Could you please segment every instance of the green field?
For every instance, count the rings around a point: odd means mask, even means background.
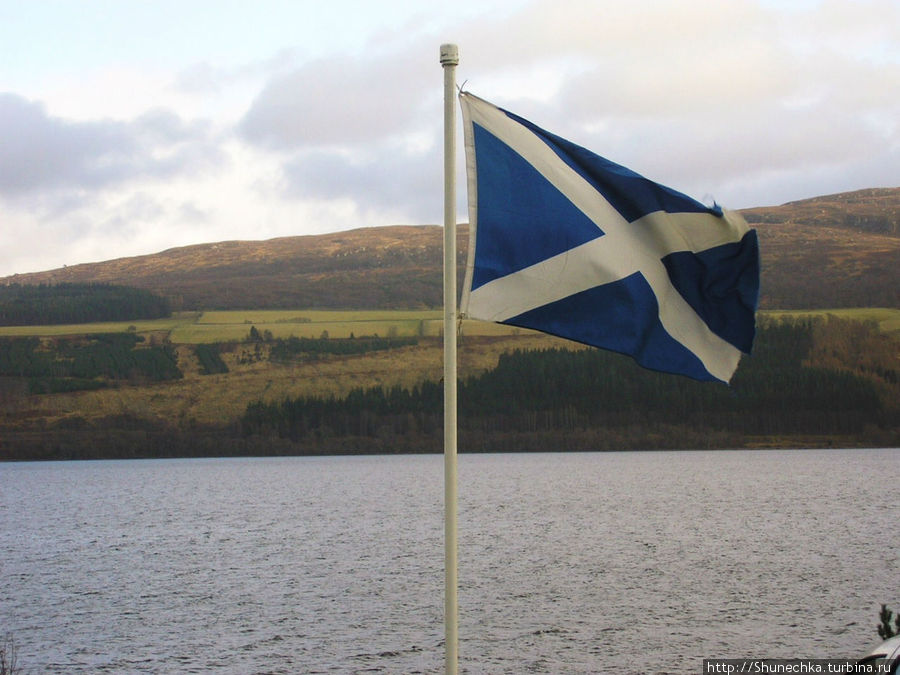
[[[170,333],[183,325],[189,325],[196,321],[200,313],[194,312],[177,313],[169,318],[150,320],[140,320],[124,322],[108,322],[77,324],[69,324],[34,326],[0,326],[0,336],[33,336],[50,337],[72,335],[80,335],[94,333],[107,333],[126,332],[132,329],[138,333],[165,332]]]
[[[332,338],[373,336],[388,337],[440,337],[443,326],[442,312],[438,310],[359,310],[335,311],[299,310],[256,310],[193,312],[178,313],[169,318],[143,321],[37,326],[0,327],[0,336],[35,336],[48,337],[94,333],[135,331],[140,334],[163,333],[175,344],[189,344],[242,341],[248,337],[252,325],[262,334],[268,330],[274,338],[301,337],[319,338],[326,334]],[[839,309],[772,311],[759,312],[761,316],[776,318],[787,317],[821,317],[832,315],[845,319],[876,321],[883,333],[900,334],[900,309],[880,308]],[[461,327],[461,335],[480,336],[510,335],[529,331],[476,320],[464,320]]]
[[[325,335],[334,338],[373,336],[388,337],[439,337],[443,327],[442,311],[438,310],[369,310],[349,311],[292,310],[240,311],[182,312],[170,318],[147,321],[118,322],[66,325],[0,327],[0,336],[34,336],[49,337],[109,332],[165,333],[174,344],[189,344],[244,341],[248,336],[252,326],[261,334],[268,330],[274,338],[301,337],[319,338]],[[524,330],[481,321],[465,320],[460,328],[463,335],[507,335],[529,332]]]

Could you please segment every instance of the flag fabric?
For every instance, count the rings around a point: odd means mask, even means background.
[[[534,329],[598,347],[630,355],[645,368],[707,380],[730,381],[742,354],[751,352],[759,290],[759,253],[757,235],[738,214],[705,205],[548,132],[465,91],[460,94],[464,123],[470,226],[469,252],[461,309],[462,316]]]

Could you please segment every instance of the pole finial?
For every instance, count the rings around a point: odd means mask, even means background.
[[[456,44],[448,44],[450,43],[440,45],[440,62],[442,66],[456,66],[459,62],[458,48]]]

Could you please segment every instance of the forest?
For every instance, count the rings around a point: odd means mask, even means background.
[[[276,339],[272,341],[269,356],[271,361],[289,361],[293,359],[315,360],[321,356],[363,354],[374,351],[382,351],[417,344],[417,339],[413,337],[367,337],[343,339],[292,337],[285,339]]]
[[[58,338],[44,341],[36,337],[0,338],[0,376],[23,378],[27,381],[29,392],[36,394],[95,389],[106,386],[112,381],[144,382],[174,380],[182,377],[174,350],[170,345],[154,345],[138,347],[145,339],[132,333],[108,333],[88,335],[76,338]]]
[[[898,371],[880,366],[869,371],[817,365],[816,334],[823,320],[763,322],[754,355],[744,358],[730,386],[705,383],[644,370],[628,358],[595,349],[518,351],[502,356],[496,368],[459,382],[459,429],[468,451],[567,449],[598,449],[613,447],[671,447],[703,447],[733,439],[736,445],[744,436],[815,435],[851,435],[899,426],[898,407],[885,404],[897,387]],[[438,382],[424,382],[411,388],[399,387],[355,389],[343,398],[307,396],[275,402],[251,402],[239,424],[244,437],[275,437],[302,444],[307,449],[355,446],[384,452],[439,449],[442,425],[442,385]],[[833,324],[827,333],[839,342],[845,334],[879,342],[875,326]],[[834,345],[824,351],[834,353]]]
[[[23,285],[15,284],[0,286],[0,326],[53,325],[163,318],[171,314],[169,303],[166,299],[147,290],[117,285],[97,283],[61,283],[57,284]]]
[[[227,365],[222,359],[220,354],[221,344],[198,344],[194,346],[194,353],[198,360],[201,375],[206,375],[223,374],[229,372]]]

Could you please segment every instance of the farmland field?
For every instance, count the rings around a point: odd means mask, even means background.
[[[245,310],[178,313],[169,318],[156,320],[39,326],[22,326],[0,327],[0,336],[57,336],[112,332],[163,333],[175,344],[189,344],[244,341],[249,335],[252,326],[261,334],[268,330],[274,338],[301,337],[319,338],[325,335],[332,338],[341,338],[370,336],[391,337],[440,337],[443,326],[442,312],[438,310],[363,310],[331,311],[298,309],[294,310]],[[464,320],[461,327],[461,334],[473,336],[498,336],[522,334],[530,331],[480,321]]]
[[[285,311],[227,311],[205,312],[194,322],[179,325],[170,336],[172,342],[184,344],[239,341],[247,337],[252,325],[262,334],[267,330],[275,338],[299,337],[318,338],[325,336],[332,338],[342,338],[370,336],[391,337],[440,337],[443,326],[442,312],[438,310],[410,311],[401,310],[347,311],[320,311],[289,310]],[[485,322],[467,320],[462,322],[461,334],[494,336],[517,334],[525,331]]]
[[[138,320],[122,322],[101,322],[97,323],[24,326],[0,326],[0,337],[31,336],[49,337],[71,335],[81,335],[91,333],[107,333],[126,332],[133,330],[138,333],[169,332],[176,330],[180,325],[193,323],[200,314],[196,312],[176,313],[167,318],[148,320]]]
[[[369,311],[274,310],[270,311],[215,311],[202,313],[194,323],[180,325],[172,334],[171,341],[178,343],[191,343],[240,341],[247,337],[252,325],[262,334],[267,331],[275,338],[286,338],[291,336],[317,338],[325,336],[337,338],[359,337],[363,336],[422,337],[439,335],[442,320],[440,311]]]
[[[388,337],[439,337],[443,330],[442,310],[298,310],[244,310],[177,313],[164,319],[65,325],[0,327],[0,336],[55,336],[134,331],[140,334],[165,334],[172,343],[189,344],[244,341],[248,336],[252,326],[261,334],[268,330],[274,338],[298,337],[319,338],[325,335],[334,338],[373,336]],[[760,315],[774,318],[833,315],[844,319],[877,321],[881,332],[900,333],[900,309],[884,308],[852,308],[813,310],[780,310],[762,311]],[[476,320],[463,320],[460,334],[471,336],[502,336],[525,334],[530,331]]]
[[[182,313],[163,320],[52,326],[0,327],[0,336],[29,336],[52,337],[108,332],[134,332],[158,340],[167,338],[175,345],[183,380],[140,386],[121,386],[95,391],[76,392],[30,399],[39,414],[51,421],[73,416],[87,419],[123,413],[142,418],[221,423],[237,418],[252,400],[276,400],[299,395],[345,395],[354,387],[405,385],[409,388],[424,379],[438,380],[441,375],[441,334],[443,323],[441,310],[403,311],[328,311],[299,309],[268,311],[221,311]],[[299,337],[340,338],[372,336],[421,338],[417,345],[359,355],[292,363],[271,363],[268,359],[269,344],[246,343],[252,327],[262,336],[268,331],[276,338]],[[462,321],[462,336],[459,359],[461,376],[475,374],[495,366],[500,354],[514,348],[539,348],[558,344],[559,340],[530,331],[486,322]],[[229,345],[220,353],[230,372],[208,376],[201,375],[193,344],[220,343]]]

